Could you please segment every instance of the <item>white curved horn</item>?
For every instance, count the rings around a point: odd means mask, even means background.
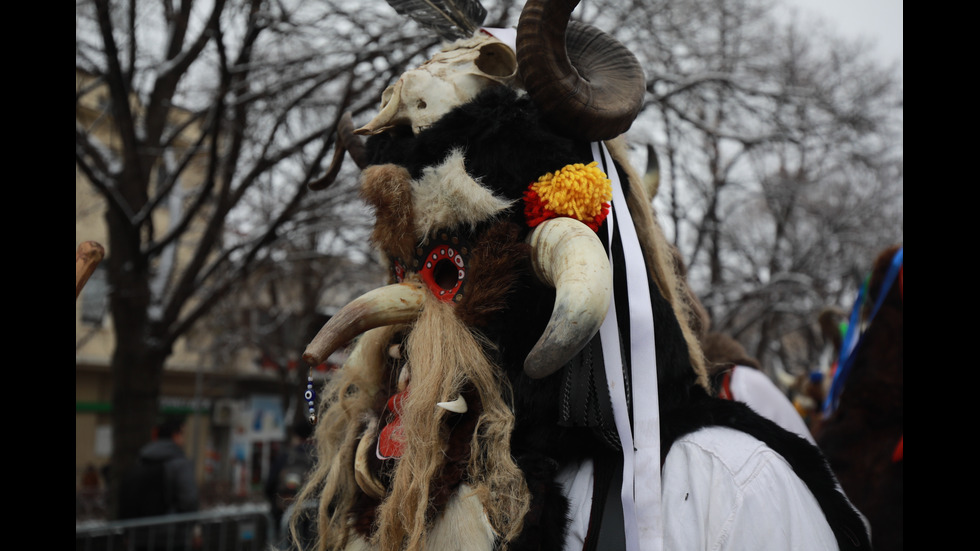
[[[318,365],[327,359],[333,352],[358,335],[368,330],[385,325],[390,325],[414,321],[422,305],[425,291],[421,282],[410,282],[390,285],[369,291],[345,306],[324,325],[307,347],[302,358],[311,365]]]
[[[524,367],[525,373],[532,378],[542,378],[555,372],[579,352],[597,332],[607,313],[612,293],[612,274],[608,258],[595,232],[575,219],[563,217],[549,220],[536,227],[527,239],[532,248],[531,258],[535,273],[541,281],[556,288],[555,306],[546,329],[525,360]]]

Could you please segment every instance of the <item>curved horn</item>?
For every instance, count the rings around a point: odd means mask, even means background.
[[[784,392],[788,392],[794,389],[797,385],[798,377],[788,372],[780,366],[776,365],[773,370],[774,376],[773,378],[778,387]]]
[[[333,158],[324,176],[308,184],[310,190],[320,190],[324,189],[333,183],[339,173],[345,153],[349,153],[357,166],[363,170],[367,165],[365,146],[361,138],[355,134],[351,113],[346,111],[339,121],[337,127],[337,135]]]
[[[359,440],[356,448],[354,462],[354,474],[356,483],[364,493],[373,498],[380,499],[385,496],[385,489],[382,483],[375,477],[370,468],[370,454],[374,452],[374,443],[378,433],[379,424],[377,418],[371,418]]]
[[[640,111],[645,90],[645,80],[642,69],[633,54],[613,37],[591,26],[568,21],[579,0],[530,0],[522,11],[517,30],[517,49],[518,67],[525,89],[554,125],[572,136],[593,141],[610,139],[626,131]]]
[[[545,331],[525,360],[524,368],[526,375],[538,379],[554,373],[578,353],[597,332],[608,310],[612,289],[612,277],[610,265],[603,247],[596,234],[584,224],[574,219],[565,217],[549,220],[538,226],[527,239],[532,249],[531,258],[535,273],[540,280],[556,288],[555,307]]]
[[[100,243],[93,241],[87,241],[78,245],[76,252],[76,300],[87,282],[90,278],[105,255],[105,249]]]
[[[363,138],[355,134],[355,130],[351,113],[346,111],[340,121],[338,127],[338,140],[347,151],[358,168],[362,170],[368,166],[368,162],[366,148]]]
[[[317,365],[323,362],[335,351],[356,336],[366,331],[380,326],[411,322],[415,319],[422,305],[426,291],[421,282],[394,284],[372,290],[359,297],[344,307],[323,326],[307,347],[302,358],[311,365]]]
[[[656,195],[659,189],[660,179],[660,171],[659,162],[656,150],[652,144],[647,144],[647,167],[642,179],[643,184],[647,192],[647,197],[652,200]]]

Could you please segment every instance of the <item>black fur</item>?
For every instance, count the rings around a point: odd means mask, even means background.
[[[568,524],[569,504],[560,487],[554,480],[560,465],[551,458],[535,453],[528,453],[515,458],[525,477],[532,497],[531,509],[524,519],[524,526],[520,535],[507,546],[510,551],[537,551],[562,549]]]
[[[509,199],[518,199],[532,182],[544,174],[558,170],[566,165],[591,160],[589,155],[583,156],[580,143],[553,131],[542,121],[539,111],[526,96],[519,96],[511,88],[495,87],[484,91],[472,101],[453,110],[417,136],[403,133],[376,135],[367,140],[367,152],[372,164],[393,163],[405,166],[413,178],[420,178],[423,168],[441,163],[453,148],[463,149],[467,172],[492,190]]]

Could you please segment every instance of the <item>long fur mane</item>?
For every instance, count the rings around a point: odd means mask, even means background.
[[[464,479],[483,505],[490,526],[502,543],[519,535],[530,501],[527,485],[510,452],[510,436],[514,421],[509,399],[508,384],[500,369],[488,360],[483,350],[491,346],[459,321],[449,305],[429,296],[405,344],[411,367],[410,392],[402,410],[405,448],[394,474],[388,496],[378,505],[369,543],[383,549],[427,550],[427,534],[438,511],[433,510],[432,483],[446,464],[448,413],[434,404],[456,398],[469,386],[475,389],[481,409],[469,447],[469,456]],[[316,547],[321,550],[343,549],[347,545],[358,489],[352,475],[353,451],[362,432],[363,418],[377,408],[377,398],[387,376],[386,359],[377,351],[387,349],[387,341],[397,333],[394,329],[379,329],[366,333],[356,343],[351,358],[329,383],[318,415],[322,420],[316,430],[319,456],[328,459],[318,463],[299,500],[319,499],[319,540]]]

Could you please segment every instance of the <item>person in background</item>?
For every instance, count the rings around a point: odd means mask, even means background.
[[[120,518],[134,518],[179,513],[193,512],[199,510],[199,496],[192,463],[183,450],[184,440],[184,419],[180,417],[167,417],[157,426],[155,439],[140,450],[137,464],[123,481],[120,508]]]
[[[709,375],[718,397],[744,402],[761,415],[768,418],[787,430],[797,433],[813,444],[815,441],[802,417],[789,399],[761,369],[758,361],[749,356],[741,344],[726,335],[711,331],[704,337],[703,348],[708,364]]]
[[[313,465],[314,449],[311,438],[313,427],[307,419],[297,419],[289,429],[290,434],[288,445],[276,458],[270,468],[270,472],[265,488],[265,493],[270,503],[271,514],[277,528],[284,531],[283,520],[284,514],[301,490]]]
[[[101,482],[98,470],[92,463],[89,463],[81,476],[80,484],[80,488],[77,494],[77,511],[85,515],[91,515],[101,507]]]

